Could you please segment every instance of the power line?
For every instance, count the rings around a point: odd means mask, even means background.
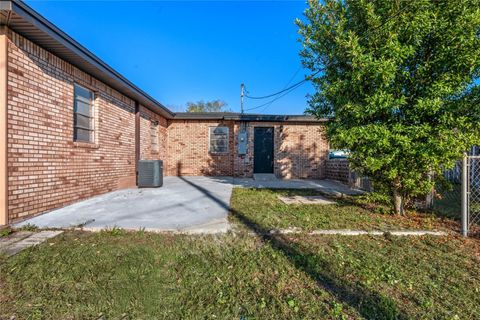
[[[298,88],[312,78],[317,74],[325,70],[326,68],[332,64],[331,62],[324,67],[316,71],[316,72],[302,80],[293,85],[289,87],[284,89],[274,95],[282,94],[278,96],[271,100],[258,106],[251,108],[246,109],[245,111],[248,111],[258,109],[265,106],[267,107],[282,97],[293,91]]]
[[[284,93],[265,103],[255,107],[246,109],[244,110],[247,111],[258,109],[265,106],[269,105],[279,99],[303,85],[306,81],[303,81],[298,83],[294,86],[292,86],[286,91],[284,91]]]
[[[246,111],[251,110],[257,109],[270,104],[289,93],[297,88],[302,84],[309,80],[322,71],[323,71],[328,67],[334,63],[332,62],[326,65],[322,68],[317,71],[313,74],[287,88],[285,88],[275,93],[269,95],[256,97],[247,95],[249,94],[244,94],[244,97],[251,99],[264,99],[276,96],[282,94],[281,96],[275,98],[268,102],[258,106],[252,108],[246,109]],[[378,26],[372,29],[366,31],[361,37],[365,38],[369,33],[376,31],[386,25],[390,21],[394,18],[396,18],[403,12],[410,7],[410,3],[406,2],[405,6],[390,16],[382,23]],[[295,72],[295,74],[288,83],[290,83],[299,71],[301,67]]]
[[[289,86],[296,77],[301,70],[302,70],[303,66],[301,64],[297,69],[293,76],[292,76],[282,89],[282,90]],[[265,110],[274,102],[272,101],[259,111],[261,113],[265,112]]]
[[[250,96],[246,94],[244,95],[246,98],[253,99],[264,99],[268,98],[273,97],[291,89],[292,88],[309,80],[314,76],[320,72],[323,71],[324,67],[313,74],[298,82],[294,84],[275,93],[269,95],[256,97]]]

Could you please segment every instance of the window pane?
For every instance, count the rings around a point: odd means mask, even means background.
[[[81,86],[75,84],[74,87],[74,140],[77,141],[93,142],[94,133],[93,132],[93,122],[92,118],[93,114],[93,107],[94,93],[91,91]]]
[[[90,105],[83,102],[77,100],[75,103],[75,112],[86,116],[90,116],[91,105],[90,107]]]
[[[229,132],[229,128],[227,127],[211,127],[210,130],[210,152],[217,153],[223,153],[228,152],[228,146],[229,138],[228,136]]]
[[[92,142],[91,141],[92,133],[91,131],[78,128],[75,128],[74,131],[74,136],[75,140],[80,141]]]
[[[224,140],[213,140],[211,141],[211,145],[212,145],[220,147],[227,147],[228,143],[228,141]]]
[[[75,93],[75,98],[77,99],[81,99],[87,102],[91,101],[93,95],[91,91],[87,89],[77,85],[76,84],[74,89]]]
[[[216,135],[228,135],[228,127],[216,127],[212,128],[209,129],[211,129],[211,133],[212,133]]]
[[[88,129],[92,129],[91,126],[91,119],[80,114],[75,114],[75,126],[84,128]]]
[[[210,149],[211,152],[218,153],[223,153],[228,152],[228,149],[225,147],[223,147],[212,145]]]

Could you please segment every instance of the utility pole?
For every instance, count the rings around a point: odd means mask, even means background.
[[[244,112],[243,104],[244,98],[244,89],[245,87],[243,83],[241,85],[240,102],[241,114],[245,113]]]

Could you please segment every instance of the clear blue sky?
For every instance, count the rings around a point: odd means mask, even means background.
[[[183,111],[187,101],[223,99],[233,111],[239,111],[239,99],[240,83],[244,82],[251,95],[260,96],[279,91],[289,83],[300,81],[308,71],[301,68],[299,53],[301,46],[294,19],[301,16],[306,6],[305,0],[264,2],[260,1],[212,1],[208,2],[164,1],[25,1],[36,10],[141,88],[174,111]],[[268,106],[250,111],[271,114],[302,114],[307,104],[306,94],[314,92],[309,82]],[[245,100],[245,108],[255,107],[265,101]]]

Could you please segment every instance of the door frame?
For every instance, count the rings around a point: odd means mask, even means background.
[[[268,174],[274,174],[275,172],[275,127],[273,126],[254,126],[253,129],[253,165],[252,172],[255,174],[259,174],[263,173]],[[255,130],[258,129],[272,129],[272,168],[271,172],[256,172],[255,169]]]

